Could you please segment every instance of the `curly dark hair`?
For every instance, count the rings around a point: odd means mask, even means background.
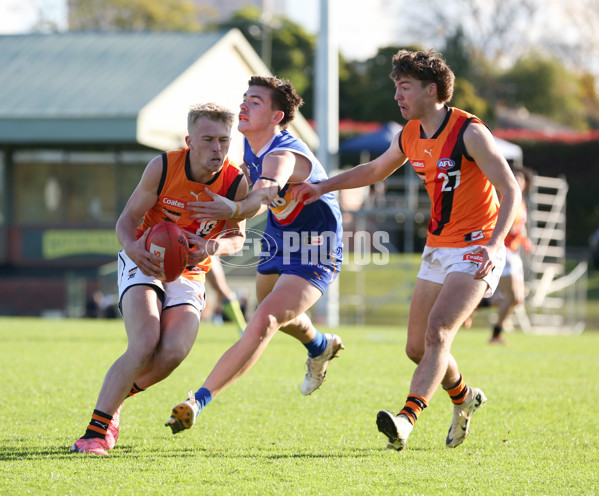
[[[440,54],[433,50],[421,51],[411,51],[401,49],[394,55],[392,60],[393,68],[390,74],[391,79],[397,81],[403,77],[408,77],[421,81],[423,86],[431,83],[435,83],[437,87],[437,94],[439,102],[444,103],[449,102],[453,95],[455,76]]]
[[[291,83],[287,80],[274,77],[260,76],[252,76],[247,84],[250,86],[262,86],[270,89],[273,110],[281,110],[285,115],[278,125],[284,130],[295,117],[296,110],[303,104],[303,99],[299,96]]]

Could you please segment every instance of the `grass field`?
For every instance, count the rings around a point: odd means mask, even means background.
[[[375,424],[376,412],[383,408],[398,410],[404,403],[413,367],[404,354],[405,329],[388,327],[344,327],[339,330],[347,349],[332,363],[325,386],[308,398],[298,391],[304,374],[305,351],[286,335],[276,336],[255,368],[215,400],[201,414],[193,430],[174,436],[163,425],[173,405],[183,399],[188,388],[197,389],[221,353],[238,338],[233,327],[202,324],[196,345],[187,360],[164,382],[125,402],[120,441],[108,457],[69,454],[69,446],[85,431],[106,369],[123,350],[126,343],[121,321],[0,318],[0,360],[2,371],[0,402],[0,495],[42,494],[147,495],[197,494],[274,495],[396,495],[590,495],[599,493],[599,373],[599,332],[587,332],[575,337],[543,337],[512,333],[509,347],[487,346],[487,329],[460,331],[453,348],[468,383],[482,387],[490,401],[475,414],[469,439],[455,450],[445,449],[444,441],[453,410],[445,392],[439,391],[421,416],[404,452],[387,451]]]

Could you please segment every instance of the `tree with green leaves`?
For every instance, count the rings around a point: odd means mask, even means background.
[[[587,112],[583,104],[579,77],[572,73],[557,59],[538,53],[534,52],[519,59],[513,67],[507,71],[500,79],[506,87],[512,88],[512,93],[509,97],[511,107],[523,106],[531,112],[548,116],[556,121],[580,130],[584,130],[588,128]]]
[[[69,30],[134,31],[198,31],[202,29],[199,20],[200,10],[192,0],[68,0],[69,16]]]
[[[475,113],[491,126],[494,122],[494,108],[499,104],[515,107],[525,107],[531,112],[545,115],[561,123],[580,129],[599,126],[599,100],[595,91],[593,76],[588,72],[579,74],[568,68],[569,56],[554,60],[543,54],[527,54],[522,46],[517,45],[525,16],[538,11],[541,0],[457,0],[453,8],[448,8],[445,0],[422,0],[427,7],[425,16],[419,7],[412,24],[436,39],[441,52],[456,75],[455,92],[451,104]],[[290,80],[306,101],[301,111],[308,119],[313,117],[314,63],[317,36],[308,33],[299,25],[283,17],[274,17],[253,6],[244,7],[224,23],[206,23],[206,19],[216,19],[214,8],[202,7],[192,0],[69,0],[69,27],[74,30],[113,30],[191,31],[238,28],[276,76]],[[392,57],[400,46],[381,47],[375,56],[363,62],[347,61],[339,55],[339,73],[340,117],[361,121],[401,121],[401,117],[393,103],[393,88],[389,78]],[[508,70],[504,63],[510,56],[525,52]],[[597,16],[591,12],[585,25],[589,30]],[[599,0],[583,0],[592,6]],[[574,9],[570,15],[580,13],[580,9]],[[472,25],[485,27],[473,30]],[[414,9],[406,5],[407,13]]]
[[[393,102],[394,89],[392,81],[389,76],[392,65],[392,56],[401,48],[396,46],[380,48],[374,56],[362,62],[349,62],[347,76],[340,80],[340,118],[346,118],[361,121],[385,122],[392,121],[401,121],[401,115]]]
[[[312,115],[313,88],[316,36],[309,34],[299,25],[286,18],[266,15],[258,8],[254,6],[248,6],[241,9],[233,15],[231,19],[214,27],[221,29],[237,28],[242,32],[258,54],[260,54],[273,73],[278,77],[290,80],[305,102],[301,112],[309,119]]]

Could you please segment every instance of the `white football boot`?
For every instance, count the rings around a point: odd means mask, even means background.
[[[453,419],[446,440],[446,446],[452,448],[461,444],[469,433],[470,421],[473,414],[476,410],[486,403],[487,399],[482,390],[478,388],[473,388],[469,387],[467,392],[465,401],[460,405],[454,405]]]
[[[414,426],[405,415],[401,414],[396,416],[391,412],[386,410],[378,411],[377,418],[377,426],[379,431],[388,437],[387,448],[401,451],[405,446],[408,437],[412,431]]]
[[[307,371],[301,389],[302,395],[309,395],[321,386],[325,379],[327,367],[329,363],[333,358],[337,357],[340,350],[345,348],[339,336],[331,334],[325,334],[327,341],[327,346],[322,354],[314,358],[308,357],[306,364]]]

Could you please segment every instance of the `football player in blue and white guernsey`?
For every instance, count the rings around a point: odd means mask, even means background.
[[[197,415],[214,397],[246,373],[257,361],[278,329],[299,340],[307,349],[307,371],[300,391],[306,396],[322,386],[329,363],[344,348],[340,336],[318,332],[306,313],[322,295],[338,274],[342,260],[342,220],[339,206],[333,194],[324,195],[317,201],[308,205],[291,199],[289,189],[294,183],[322,181],[327,178],[324,168],[304,143],[290,134],[286,129],[303,101],[290,82],[273,77],[254,76],[250,79],[240,107],[238,130],[245,136],[244,163],[253,187],[248,196],[239,202],[211,193],[213,201],[188,203],[188,208],[195,212],[191,216],[200,219],[247,219],[267,211],[268,218],[262,241],[262,252],[257,271],[256,288],[259,305],[240,339],[224,353],[196,394],[191,391],[188,400],[175,406],[167,423],[175,433],[193,426]]]

